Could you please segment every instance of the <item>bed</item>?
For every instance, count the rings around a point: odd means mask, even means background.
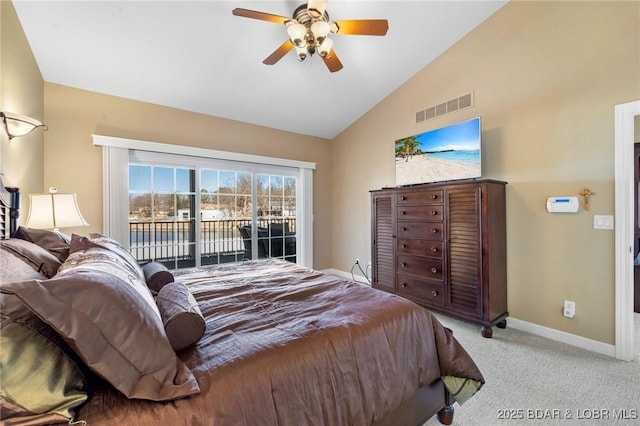
[[[51,231],[30,230],[16,226],[19,191],[2,187],[0,221],[4,234],[0,246],[0,255],[4,263],[0,298],[2,318],[1,353],[3,379],[0,405],[3,424],[43,424],[82,421],[89,425],[125,424],[132,425],[178,424],[197,425],[419,425],[436,414],[442,424],[452,424],[454,400],[462,404],[483,386],[484,378],[469,355],[446,328],[426,310],[402,298],[281,260],[265,259],[169,272],[172,282],[156,291],[142,268],[130,264],[118,243],[102,235],[63,237]],[[183,306],[179,332],[168,327],[162,304],[173,303],[165,288],[188,289],[183,299],[193,303]],[[27,269],[6,266],[16,252],[20,258],[35,257]],[[192,334],[197,337],[191,344],[174,346],[174,342]]]

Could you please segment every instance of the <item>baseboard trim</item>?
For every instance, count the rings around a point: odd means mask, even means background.
[[[568,344],[572,346],[584,349],[611,357],[615,357],[615,346],[573,334],[550,328],[511,317],[507,317],[508,328],[509,327],[560,342]]]

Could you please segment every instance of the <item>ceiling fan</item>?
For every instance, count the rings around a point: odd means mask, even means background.
[[[296,50],[298,60],[302,61],[317,52],[331,73],[338,71],[344,67],[333,49],[333,41],[329,38],[329,34],[348,35],[365,35],[382,36],[386,35],[388,28],[388,22],[384,19],[358,20],[342,20],[330,21],[326,8],[327,0],[310,0],[296,8],[291,18],[240,8],[233,9],[233,15],[267,21],[285,25],[289,38],[262,62],[267,65],[273,65],[292,49]]]

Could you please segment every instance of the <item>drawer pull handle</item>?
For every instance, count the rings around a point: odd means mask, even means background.
[[[408,286],[409,285],[405,282],[404,281],[401,285],[402,288],[403,286],[403,288]]]
[[[439,250],[435,247],[434,247],[430,250],[434,253],[437,253],[438,251]]]
[[[403,262],[401,265],[402,268],[403,266],[403,268],[407,266],[407,264]]]
[[[439,292],[435,290],[433,290],[431,294],[432,294],[433,297],[437,297],[439,294]]]
[[[406,211],[402,211],[401,213],[402,215],[406,215]]]
[[[401,227],[401,231],[407,231],[407,228],[403,227]]]
[[[432,230],[432,234],[433,232],[434,234],[438,232],[438,229],[437,228],[433,228]]]
[[[433,212],[432,210],[432,215],[434,215],[434,216],[438,214],[438,212],[434,210]]]
[[[401,247],[402,248],[406,248],[406,245],[405,244],[401,244],[400,248]]]
[[[434,267],[432,269],[431,267],[431,272],[435,274],[439,271],[436,269],[438,268]]]
[[[436,198],[437,200],[437,194],[432,194],[431,198],[435,200]]]
[[[406,201],[406,197],[405,196],[401,196],[400,199],[404,201],[405,199]]]

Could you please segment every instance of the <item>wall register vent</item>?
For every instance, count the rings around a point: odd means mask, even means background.
[[[429,107],[424,110],[416,111],[416,124],[438,117],[461,110],[471,108],[473,105],[473,93],[471,92],[450,100]]]

